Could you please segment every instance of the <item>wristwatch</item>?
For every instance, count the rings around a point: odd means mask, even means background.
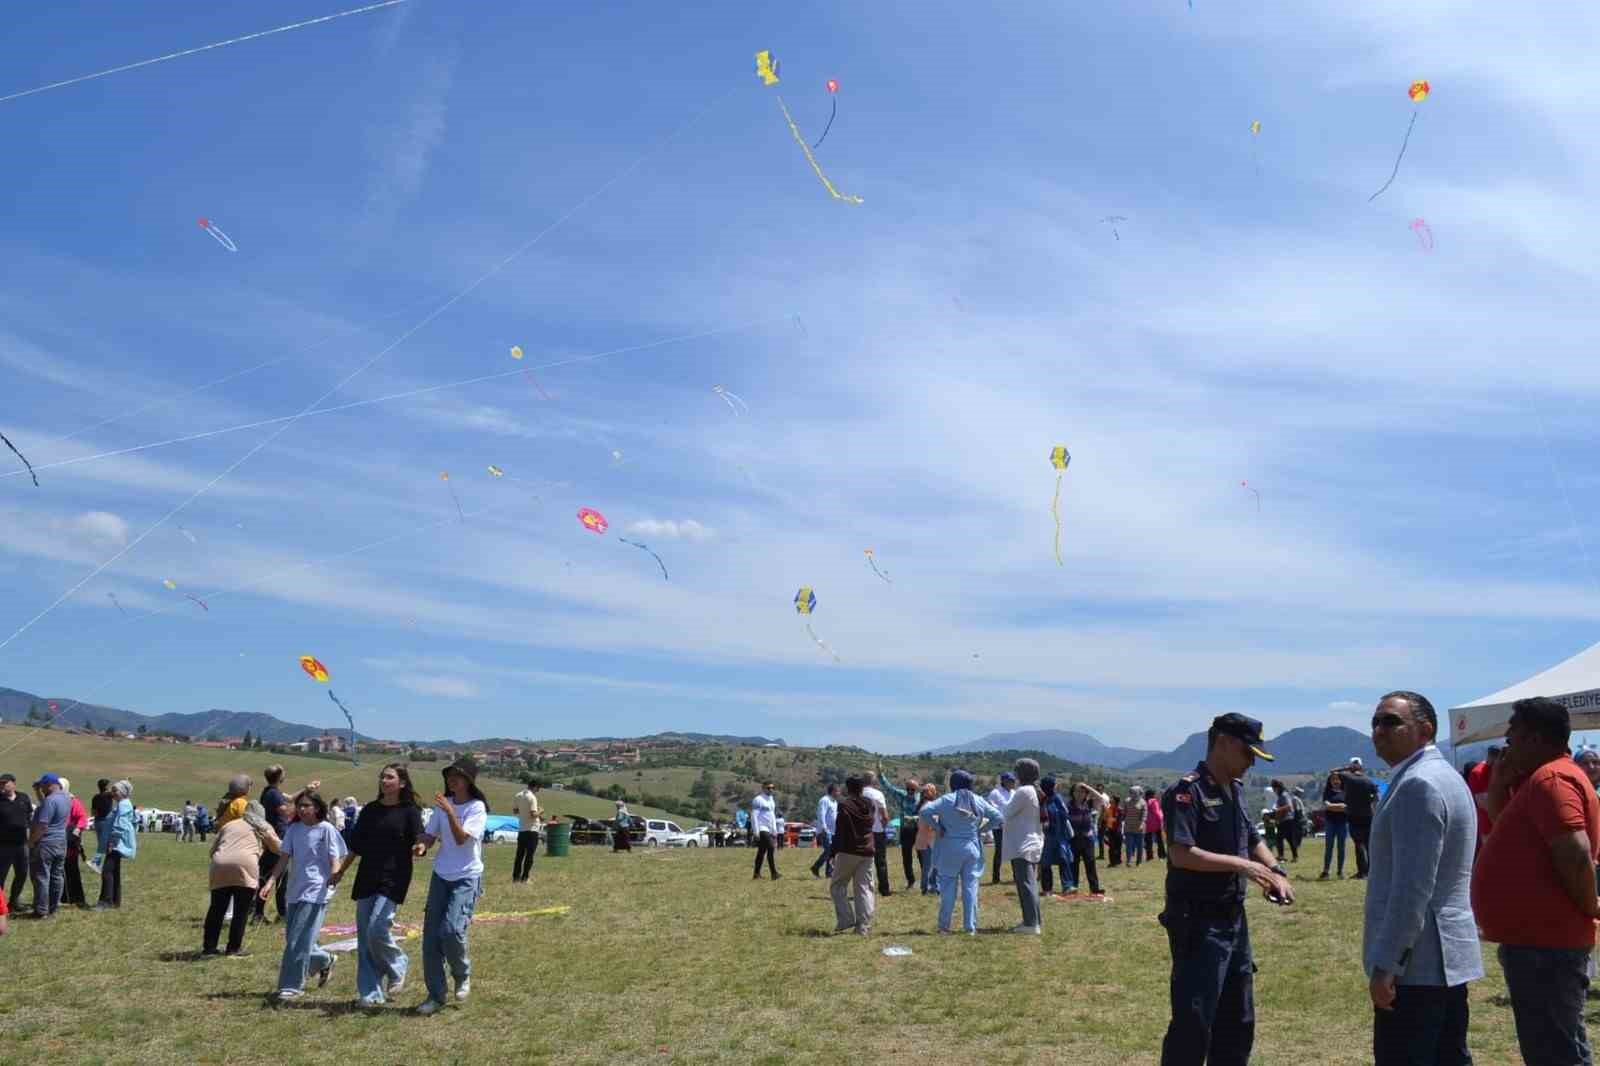
[[[1280,863],[1274,865],[1269,868],[1273,873],[1286,878],[1289,877],[1289,873],[1285,867]]]

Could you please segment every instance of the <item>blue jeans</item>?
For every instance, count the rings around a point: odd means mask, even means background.
[[[1124,864],[1129,865],[1142,865],[1143,860],[1145,835],[1143,832],[1124,831]]]
[[[965,856],[958,872],[947,872],[940,880],[940,902],[938,916],[938,927],[942,930],[948,930],[953,916],[958,887],[963,892],[963,914],[965,931],[976,931],[978,918],[978,892],[985,864],[981,856]]]
[[[933,861],[932,848],[925,848],[917,850],[917,856],[921,872],[920,886],[922,893],[926,894],[931,892],[936,893],[940,891],[941,880],[939,871]]]
[[[357,993],[360,998],[378,1003],[384,1002],[386,997],[385,981],[396,984],[404,981],[408,968],[408,958],[393,936],[392,928],[397,905],[384,895],[374,895],[356,901],[357,907]]]
[[[30,857],[30,871],[33,890],[33,904],[36,917],[43,917],[57,912],[64,892],[66,851],[63,845],[41,843],[32,849]]]
[[[430,1000],[440,1003],[447,1002],[446,962],[457,985],[470,978],[471,964],[468,949],[468,930],[477,898],[480,893],[480,878],[470,877],[457,881],[448,881],[435,874],[431,875],[422,936],[422,957],[425,981]]]
[[[294,902],[286,910],[285,947],[278,982],[278,989],[299,991],[303,989],[309,971],[319,974],[333,964],[333,957],[319,946],[317,941],[326,909],[326,903]]]
[[[1341,817],[1337,821],[1330,819],[1325,822],[1325,850],[1323,874],[1327,874],[1334,855],[1335,843],[1337,843],[1337,872],[1342,875],[1345,858],[1345,843],[1348,832],[1348,822]]]
[[[1590,950],[1586,949],[1556,949],[1500,945],[1498,954],[1509,992],[1518,1042],[1524,1062],[1531,1064],[1560,1064],[1564,1066],[1591,1066],[1592,1059],[1585,1026],[1584,1007],[1589,983]]]
[[[816,838],[820,851],[819,856],[812,866],[811,871],[815,874],[825,867],[827,874],[831,877],[833,870],[833,860],[830,833],[818,827],[816,831]]]

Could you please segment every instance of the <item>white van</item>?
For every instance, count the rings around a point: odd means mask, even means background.
[[[688,835],[675,822],[658,819],[646,819],[645,826],[644,844],[649,847],[666,846],[700,846],[697,838],[691,842]]]

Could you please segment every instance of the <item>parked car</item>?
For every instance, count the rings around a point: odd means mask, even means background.
[[[667,842],[667,846],[676,847],[688,847],[695,848],[711,846],[710,831],[708,826],[700,825],[690,829],[681,831]]]
[[[646,819],[643,840],[646,846],[700,847],[709,845],[704,825],[693,831],[685,831],[674,821],[659,819]]]

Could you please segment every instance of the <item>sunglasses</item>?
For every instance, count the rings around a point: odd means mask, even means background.
[[[1406,724],[1406,720],[1395,714],[1381,714],[1373,717],[1371,724],[1373,730],[1398,728]]]

